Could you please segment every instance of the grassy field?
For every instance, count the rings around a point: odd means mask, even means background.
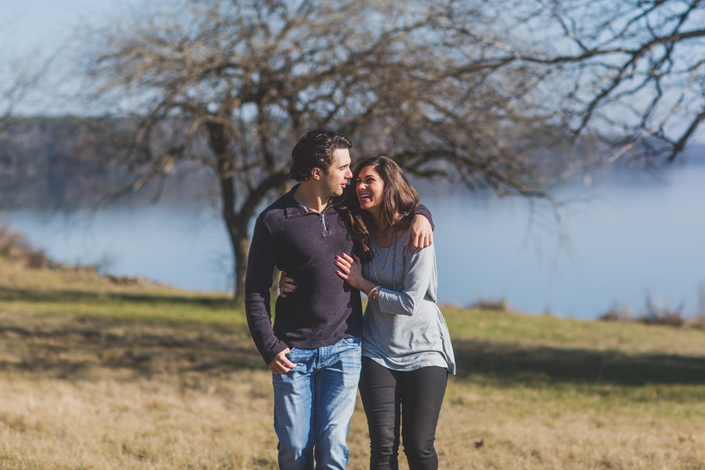
[[[28,270],[8,262],[0,262],[0,469],[276,469],[276,439],[272,427],[271,376],[251,343],[243,314],[226,296],[181,291],[162,286],[119,286],[89,271]],[[587,322],[550,317],[443,307],[459,363],[459,374],[450,381],[436,437],[442,469],[705,469],[705,331],[630,324]],[[359,403],[349,431],[350,469],[366,469],[368,441],[365,416]]]

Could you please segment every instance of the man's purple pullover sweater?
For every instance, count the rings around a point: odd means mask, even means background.
[[[353,240],[344,223],[345,215],[340,206],[346,195],[335,198],[322,214],[308,210],[297,202],[292,195],[295,187],[263,211],[257,218],[250,248],[245,285],[246,291],[246,312],[249,328],[256,346],[267,365],[284,349],[294,347],[309,349],[332,345],[342,339],[362,336],[362,312],[360,294],[336,274],[335,256],[343,253],[352,254]],[[270,290],[275,266],[296,281],[297,290],[276,300],[276,318],[272,329],[270,309]],[[415,212],[431,220],[430,212],[421,204]]]

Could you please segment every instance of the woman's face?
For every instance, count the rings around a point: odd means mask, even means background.
[[[378,212],[381,207],[384,188],[384,183],[382,179],[372,166],[367,166],[361,170],[355,182],[357,195],[361,209],[366,210],[375,214]]]

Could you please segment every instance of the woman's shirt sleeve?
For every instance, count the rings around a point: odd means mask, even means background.
[[[380,311],[384,313],[412,316],[426,296],[435,265],[435,254],[433,246],[421,250],[413,251],[409,249],[405,256],[405,265],[406,270],[402,290],[398,292],[390,289],[382,288],[379,294],[379,303]]]

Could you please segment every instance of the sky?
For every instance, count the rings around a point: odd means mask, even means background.
[[[94,18],[97,12],[105,12],[113,1],[67,0],[25,0],[19,1],[3,0],[0,4],[0,40],[5,56],[11,55],[28,54],[40,48],[47,52],[58,47],[65,40],[76,25],[83,19]]]
[[[10,54],[28,54],[40,48],[45,53],[50,53],[58,48],[83,21],[98,21],[119,10],[127,4],[137,4],[136,0],[123,1],[112,0],[0,0],[0,44],[4,59]]]
[[[26,114],[51,114],[80,113],[82,109],[74,109],[71,100],[60,99],[60,93],[69,91],[78,84],[72,82],[71,77],[76,75],[70,69],[76,58],[71,56],[69,40],[76,37],[82,26],[88,24],[96,26],[124,13],[134,5],[139,5],[143,0],[0,0],[0,94],[16,81],[17,71],[27,66],[40,70],[46,59],[51,59],[51,66],[39,86],[34,87],[29,95],[24,97],[14,113],[19,115]]]

